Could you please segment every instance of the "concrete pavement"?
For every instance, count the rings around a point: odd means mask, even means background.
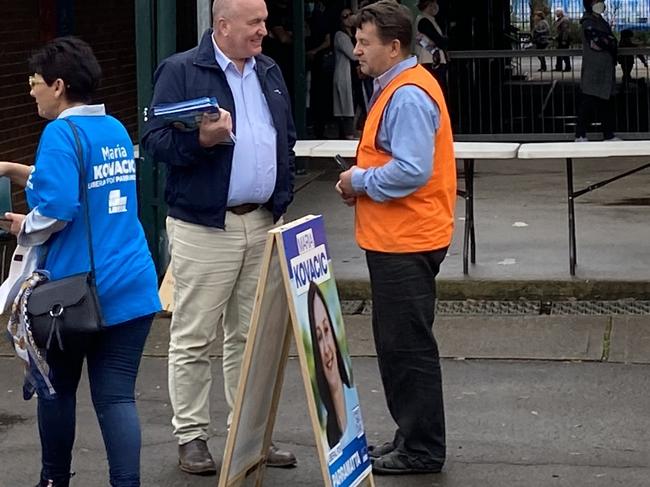
[[[439,277],[441,297],[449,299],[481,298],[514,299],[520,297],[541,298],[615,299],[625,297],[649,298],[650,291],[650,170],[640,172],[576,199],[577,243],[578,266],[576,277],[570,277],[568,266],[568,234],[565,165],[563,161],[514,160],[510,161],[477,161],[475,180],[475,218],[477,245],[477,264],[470,265],[469,276],[463,276],[461,255],[464,220],[464,202],[458,198],[455,236]],[[335,271],[342,296],[349,298],[368,297],[368,279],[363,252],[356,246],[353,234],[353,211],[343,205],[333,189],[337,174],[329,160],[309,160],[311,168],[319,167],[328,170],[297,194],[288,214],[287,221],[310,213],[323,215]],[[640,158],[617,158],[608,160],[588,159],[574,161],[575,187],[580,188],[649,162]]]
[[[599,363],[463,360],[445,360],[443,364],[448,436],[448,462],[443,474],[405,477],[376,477],[377,486],[503,487],[592,486],[647,487],[650,476],[650,417],[647,406],[650,399],[650,366]],[[176,469],[176,446],[171,436],[164,358],[144,358],[138,385],[139,408],[143,427],[142,485],[171,487],[214,486],[217,479],[189,476]],[[19,397],[18,364],[14,359],[0,358],[0,395],[0,487],[23,487],[33,485],[38,475],[39,457],[34,401],[26,403]],[[299,467],[291,470],[267,469],[264,486],[322,486],[312,431],[306,410],[297,360],[290,360],[274,437],[281,446],[292,449],[298,455]],[[100,434],[88,397],[85,379],[79,394],[77,439],[75,453],[73,486],[98,487],[107,485],[107,468]],[[353,362],[368,439],[372,442],[384,442],[392,435],[392,422],[387,412],[374,358],[356,357]],[[215,378],[212,397],[213,436],[209,444],[216,458],[220,459],[225,441],[225,410],[219,362],[215,361],[213,369]]]
[[[510,486],[542,487],[551,486],[647,486],[650,475],[650,415],[647,406],[650,400],[650,319],[646,316],[440,316],[435,324],[443,361],[449,451],[447,466],[442,474],[417,477],[376,477],[377,486],[499,487]],[[143,428],[142,486],[216,486],[216,479],[188,476],[177,469],[176,445],[171,435],[171,412],[167,390],[166,352],[168,344],[168,318],[157,318],[148,341],[137,387],[139,409]],[[0,487],[32,487],[39,470],[39,447],[35,417],[35,401],[23,402],[20,392],[20,365],[5,345],[0,352]],[[322,486],[314,440],[306,410],[299,366],[294,354],[288,365],[274,437],[277,443],[297,453],[300,467],[293,470],[267,470],[264,486]],[[394,428],[385,405],[371,337],[369,315],[345,315],[346,326],[368,439],[374,443],[388,440]],[[77,474],[71,486],[99,487],[107,485],[107,470],[101,437],[89,399],[86,377],[79,391],[78,426],[74,468]],[[211,408],[213,420],[210,445],[216,459],[221,459],[226,435],[226,409],[218,350],[215,346]],[[530,360],[506,360],[502,358],[525,358]]]
[[[438,316],[435,326],[443,357],[449,450],[447,465],[443,474],[403,478],[376,477],[377,486],[438,486],[445,487],[650,486],[650,412],[650,315],[527,315]],[[568,271],[568,245],[563,163],[559,162],[477,162],[476,213],[478,262],[467,278],[461,274],[460,237],[455,237],[439,279],[440,294],[446,299],[589,299],[650,298],[650,256],[648,216],[650,172],[640,173],[577,200],[578,275],[572,279]],[[148,342],[138,383],[138,400],[143,429],[143,486],[216,486],[216,479],[187,476],[176,468],[176,446],[171,436],[170,411],[166,382],[167,318],[158,318]],[[0,487],[33,486],[38,475],[39,455],[34,401],[24,402],[20,395],[20,366],[5,343],[0,343]],[[368,279],[363,255],[352,239],[353,213],[341,204],[332,188],[337,174],[327,170],[300,190],[287,218],[323,213],[335,272],[343,299],[368,299]],[[290,359],[274,437],[279,444],[295,451],[300,461],[297,470],[267,470],[264,486],[322,486],[313,437],[308,419],[297,361]],[[369,442],[382,442],[390,438],[394,426],[386,409],[375,361],[368,314],[358,313],[344,316]],[[72,486],[107,486],[105,454],[84,379],[79,395],[78,428],[74,468],[78,473]],[[215,347],[211,450],[220,460],[225,440],[226,405],[223,396],[219,350]],[[586,184],[615,175],[644,161],[618,160],[576,163],[576,180]],[[461,235],[463,205],[459,199],[456,235]]]

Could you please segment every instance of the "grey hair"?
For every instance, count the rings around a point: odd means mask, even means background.
[[[233,4],[233,0],[214,0],[212,6],[212,13],[213,21],[217,19],[220,16],[225,16],[225,14],[229,13],[231,9]]]
[[[555,13],[560,12],[564,14],[565,13],[563,7],[556,7],[554,10]]]

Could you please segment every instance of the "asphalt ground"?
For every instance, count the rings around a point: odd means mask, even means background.
[[[650,414],[647,407],[650,397],[650,321],[647,314],[553,315],[517,314],[501,315],[488,312],[470,315],[440,315],[435,326],[443,360],[449,460],[442,474],[416,477],[375,477],[378,486],[650,486]],[[470,276],[462,276],[459,239],[464,224],[462,199],[458,204],[456,234],[438,280],[442,299],[531,300],[637,300],[650,298],[650,255],[648,218],[650,171],[642,172],[584,196],[577,201],[578,276],[569,276],[564,167],[562,161],[477,161],[476,192],[477,264],[470,267]],[[344,316],[368,439],[372,444],[390,439],[394,427],[386,409],[374,355],[368,315],[360,312],[368,306],[368,280],[363,254],[353,241],[353,213],[341,204],[332,188],[337,174],[326,166],[310,168],[286,220],[309,214],[324,214],[333,266],[343,300],[360,299],[359,313]],[[143,430],[142,486],[215,486],[217,479],[189,476],[177,470],[177,452],[170,425],[171,414],[166,387],[167,317],[158,318],[147,344],[138,383],[138,401]],[[40,451],[35,420],[35,401],[25,402],[20,396],[21,368],[8,346],[1,344],[0,357],[0,487],[33,486],[38,476]],[[300,464],[295,470],[266,470],[264,486],[323,485],[307,412],[297,359],[289,360],[274,436],[277,443],[296,452]],[[72,486],[107,486],[107,465],[85,378],[79,391],[78,428]],[[226,433],[226,414],[218,347],[214,347],[213,422],[209,445],[216,459],[221,459]],[[646,161],[621,159],[576,162],[576,186],[594,183]]]
[[[650,415],[647,407],[650,400],[650,366],[601,363],[478,360],[443,360],[443,367],[448,439],[448,462],[442,474],[399,477],[374,477],[378,486],[504,487],[595,486],[648,486],[650,477]],[[164,358],[147,357],[143,360],[138,385],[138,402],[143,431],[142,486],[216,486],[217,478],[189,476],[177,470],[177,447],[171,435],[170,419],[171,414],[166,387],[166,363]],[[0,487],[34,486],[38,477],[40,456],[35,419],[35,401],[23,402],[19,392],[19,368],[16,360],[2,357],[0,383]],[[298,360],[289,360],[274,437],[279,445],[296,452],[299,466],[292,470],[267,469],[263,485],[273,487],[323,485],[314,439],[306,409]],[[75,445],[73,486],[102,487],[108,485],[105,453],[84,378],[79,394],[77,440]],[[367,437],[370,442],[383,442],[391,438],[393,425],[385,405],[375,359],[371,357],[355,357],[353,361],[355,380],[359,390]],[[220,365],[215,359],[213,370],[215,379],[211,402],[213,422],[209,445],[219,465],[225,441],[226,406],[223,398]]]

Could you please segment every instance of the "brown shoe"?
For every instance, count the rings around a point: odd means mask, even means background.
[[[195,439],[187,443],[179,446],[179,468],[184,472],[197,475],[216,475],[216,465],[208,449],[206,441],[201,439]]]
[[[282,450],[277,447],[272,443],[268,451],[266,462],[266,467],[285,468],[292,468],[297,466],[297,460],[294,454],[288,451]]]

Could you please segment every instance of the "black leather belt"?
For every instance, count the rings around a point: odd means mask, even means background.
[[[262,205],[255,203],[245,203],[237,206],[227,207],[227,211],[229,211],[237,215],[243,215],[249,213],[258,209]]]

